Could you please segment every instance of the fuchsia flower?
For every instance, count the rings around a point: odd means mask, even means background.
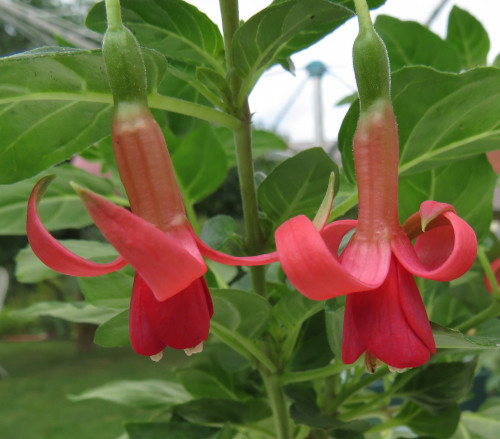
[[[429,321],[413,275],[439,281],[448,281],[464,274],[473,263],[477,249],[476,237],[471,227],[456,214],[452,206],[432,201],[423,202],[419,211],[411,216],[401,227],[398,220],[398,148],[397,125],[390,101],[382,100],[374,104],[372,111],[361,115],[353,143],[359,198],[359,220],[336,221],[318,231],[305,216],[295,217],[280,226],[275,235],[278,254],[283,268],[291,283],[304,295],[314,300],[324,300],[347,294],[344,324],[342,355],[344,363],[351,364],[365,351],[367,363],[374,364],[375,357],[395,368],[415,367],[425,363],[436,349]],[[355,228],[355,232],[340,255],[339,248],[344,237]]]
[[[120,255],[115,261],[107,264],[95,263],[84,259],[66,249],[45,229],[38,216],[37,205],[52,177],[45,177],[34,188],[28,204],[27,235],[34,253],[49,267],[64,274],[75,276],[95,276],[115,271],[130,263],[136,270],[130,309],[130,338],[134,350],[141,355],[155,356],[167,346],[191,352],[207,338],[213,309],[211,298],[203,276],[207,269],[202,253],[216,261],[231,265],[259,265],[276,261],[277,253],[252,257],[235,257],[218,252],[206,246],[194,233],[186,217],[182,200],[175,178],[172,165],[162,132],[147,107],[135,104],[119,104],[115,112],[112,134],[114,151],[119,172],[130,202],[131,212],[110,202],[89,190],[74,185],[94,222]]]

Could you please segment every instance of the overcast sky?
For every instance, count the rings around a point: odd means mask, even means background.
[[[277,127],[278,132],[294,142],[314,142],[313,84],[307,77],[305,66],[316,60],[323,62],[329,69],[322,82],[325,138],[330,142],[336,139],[339,127],[348,106],[338,107],[334,103],[356,90],[351,58],[351,47],[357,32],[357,21],[351,20],[345,25],[310,48],[291,57],[296,67],[296,76],[291,75],[280,67],[276,67],[265,73],[250,96],[251,110],[254,114],[254,122],[257,126],[271,128],[275,126],[279,115],[302,83],[306,81],[301,93]],[[480,21],[489,33],[491,46],[488,60],[492,61],[500,51],[500,0],[450,0],[430,28],[439,35],[445,37],[448,15],[453,5],[466,9]],[[386,4],[373,13],[373,19],[378,14],[386,14],[405,20],[412,20],[425,23],[441,0],[387,0]],[[217,0],[187,0],[205,13],[220,26],[220,14]],[[267,0],[240,0],[240,14],[242,19],[247,19],[271,2]]]

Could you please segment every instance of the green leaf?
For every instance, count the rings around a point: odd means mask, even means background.
[[[16,269],[15,274],[18,281],[24,283],[34,283],[61,275],[43,264],[28,246],[20,251],[16,256]],[[99,258],[99,262],[109,262],[117,257],[117,253],[111,245],[102,242],[78,240],[59,240],[60,243],[71,251],[85,258]]]
[[[469,439],[471,438],[476,439],[497,439],[500,428],[500,419],[498,415],[498,410],[496,410],[490,415],[487,410],[483,412],[482,408],[480,408],[477,413],[467,412],[462,413],[461,428],[466,432],[462,437]],[[498,401],[496,401],[497,405]]]
[[[223,382],[222,383],[212,371],[206,371],[192,368],[179,370],[176,374],[180,382],[190,394],[191,394],[196,398],[206,398],[237,399],[236,395]]]
[[[286,150],[288,147],[287,143],[275,133],[269,131],[254,129],[252,132],[252,150],[254,159],[261,157],[272,151],[281,150]],[[231,130],[223,127],[215,127],[216,133],[226,153],[228,161],[228,169],[237,166],[236,150],[233,133]]]
[[[174,413],[192,423],[225,423],[230,422],[236,424],[245,425],[258,421],[271,415],[270,409],[267,403],[263,401],[255,399],[248,399],[245,403],[237,401],[225,399],[206,398],[204,399],[197,399],[175,407]]]
[[[96,330],[94,338],[94,342],[99,345],[105,347],[121,347],[130,345],[129,332],[129,309],[123,311],[102,323]]]
[[[248,292],[230,289],[211,289],[211,293],[214,306],[214,313],[213,320],[227,328],[235,331],[248,338],[256,338],[266,327],[271,314],[271,307],[267,300],[257,294]]]
[[[215,249],[221,249],[227,241],[236,236],[236,222],[232,217],[225,215],[217,215],[210,218],[204,223],[200,237],[206,244]]]
[[[395,71],[405,66],[418,65],[425,65],[433,67],[439,70],[453,72],[459,72],[461,68],[461,63],[458,53],[452,45],[435,34],[426,27],[414,21],[402,21],[390,16],[378,15],[375,24],[375,28],[385,43],[388,51],[391,66],[391,70]]]
[[[210,65],[218,71],[223,72],[224,47],[221,33],[217,25],[210,20],[205,14],[189,3],[179,0],[121,0],[122,19],[126,25],[134,33],[141,45],[157,50],[165,55],[169,59],[180,61],[197,66],[202,65]],[[106,30],[106,23],[104,1],[94,5],[89,12],[86,21],[86,25],[93,30],[102,33]]]
[[[435,323],[431,322],[432,329],[437,348],[460,349],[493,349],[497,350],[500,349],[500,337],[472,336],[467,336],[456,330],[443,327]]]
[[[395,394],[407,398],[414,402],[432,414],[436,414],[456,404],[461,398],[465,397],[471,388],[477,361],[465,362],[452,362],[431,364],[423,368],[416,374],[400,389]],[[396,379],[395,384],[400,380],[403,374]]]
[[[108,383],[102,386],[85,391],[77,395],[69,395],[68,398],[73,401],[80,401],[92,399],[101,399],[119,404],[142,408],[158,408],[165,409],[166,406],[183,403],[189,401],[191,397],[180,384],[172,381],[160,380],[136,380],[134,381],[117,381]]]
[[[398,123],[400,147],[400,175],[405,176],[441,166],[447,165],[497,148],[500,140],[500,123],[497,116],[500,106],[500,70],[495,68],[476,68],[460,74],[445,73],[426,67],[406,67],[392,74],[392,93],[395,112]],[[352,157],[352,140],[359,115],[359,104],[357,100],[351,107],[343,121],[339,134],[339,146],[342,152],[344,169],[351,182],[355,174]]]
[[[490,44],[488,34],[481,23],[467,11],[454,5],[449,16],[446,40],[454,47],[459,54],[461,59],[461,64],[464,68],[468,69],[479,66],[486,65]]]
[[[34,175],[57,163],[67,159],[98,141],[110,133],[112,110],[112,101],[101,52],[70,49],[51,48],[43,50],[33,51],[0,59],[0,130],[2,141],[0,148],[0,184],[11,183]],[[165,69],[165,60],[160,54],[150,51],[144,51],[145,59],[148,74],[148,91],[154,90]]]
[[[258,200],[262,209],[273,222],[276,228],[285,221],[297,215],[303,214],[313,219],[320,205],[327,189],[331,172],[335,173],[335,193],[338,188],[338,167],[322,148],[317,147],[303,151],[279,164],[258,187]]]
[[[187,423],[171,422],[167,423],[153,422],[135,422],[126,424],[126,429],[129,439],[206,439],[213,439],[217,429]]]
[[[413,213],[417,211],[424,200],[434,200],[451,204],[455,207],[457,213],[473,227],[480,241],[489,231],[489,227],[492,220],[492,206],[494,192],[498,178],[485,156],[482,154],[465,160],[400,179],[399,192],[399,218],[402,223]]]
[[[288,330],[292,330],[297,326],[301,325],[306,320],[322,310],[325,306],[323,301],[312,301],[296,291],[292,291],[279,300],[273,308],[273,317],[286,326]]]
[[[461,413],[459,406],[455,404],[436,414],[431,414],[415,404],[410,402],[404,405],[402,409],[395,418],[404,421],[405,425],[412,429],[416,433],[421,435],[439,439],[444,439],[452,436],[457,428]]]
[[[329,346],[335,357],[339,360],[342,356],[342,349],[343,327],[345,307],[338,307],[334,304],[330,304],[331,301],[327,301],[325,308],[325,316],[327,336]]]
[[[224,181],[227,174],[227,162],[225,153],[215,134],[214,130],[209,123],[202,124],[185,138],[181,142],[177,147],[172,155],[173,164],[183,189],[183,195],[188,197],[191,202],[197,202],[202,200],[216,190]]]
[[[96,307],[85,302],[70,302],[48,301],[46,302],[39,302],[22,309],[11,311],[11,315],[16,317],[29,319],[41,316],[47,316],[59,318],[72,322],[99,324],[107,320],[116,314],[116,311],[111,311]]]
[[[352,11],[338,4],[325,0],[309,0],[305,2],[301,0],[294,0],[269,6],[252,17],[235,32],[232,47],[232,54],[235,67],[244,81],[241,96],[248,95],[262,73],[271,66],[297,52],[306,48],[337,28],[353,15]]]
[[[93,223],[88,214],[79,196],[68,183],[73,181],[103,196],[113,196],[113,187],[107,179],[95,176],[81,169],[68,165],[64,165],[48,170],[44,175],[54,173],[57,177],[48,188],[39,207],[39,213],[45,227],[49,230],[58,230],[68,228],[80,228]],[[26,235],[26,221],[27,201],[34,186],[42,176],[38,176],[12,184],[0,186],[0,191],[2,195],[0,199],[0,235]]]
[[[134,271],[129,265],[120,270],[112,273],[94,277],[78,277],[78,283],[85,298],[89,303],[102,308],[108,308],[121,311],[129,308],[133,279]]]

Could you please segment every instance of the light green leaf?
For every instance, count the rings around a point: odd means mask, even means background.
[[[183,189],[183,195],[188,198],[191,202],[197,202],[202,200],[218,188],[224,181],[227,174],[227,161],[225,153],[215,134],[214,130],[208,123],[204,123],[182,140],[172,155],[172,159],[175,170]]]
[[[56,230],[68,228],[80,228],[93,223],[79,196],[68,183],[73,181],[87,188],[104,196],[113,196],[113,187],[109,180],[95,176],[87,172],[69,165],[63,165],[49,170],[41,175],[9,185],[0,186],[0,231],[0,235],[24,235],[26,231],[26,219],[27,201],[34,186],[42,176],[54,173],[57,177],[48,188],[39,207],[39,213],[45,227],[49,230]]]
[[[400,147],[400,175],[405,176],[466,159],[488,151],[497,149],[500,141],[500,121],[497,115],[500,110],[500,69],[492,68],[477,68],[458,74],[439,72],[429,67],[406,67],[392,74],[392,95],[395,112],[398,123]],[[339,146],[342,151],[344,170],[352,182],[354,174],[352,154],[352,140],[359,115],[359,102],[355,101],[346,115],[339,133]]]
[[[78,283],[85,298],[89,303],[102,308],[107,308],[121,311],[129,308],[133,279],[134,270],[129,265],[120,270],[112,273],[94,277],[78,277]]]
[[[164,423],[156,422],[135,422],[126,424],[126,430],[128,434],[128,439],[213,439],[217,439],[214,435],[216,431],[215,429],[194,424],[175,422]]]
[[[206,244],[215,249],[221,249],[227,241],[236,236],[236,222],[232,217],[224,215],[217,215],[210,218],[204,223],[201,234],[201,238]]]
[[[466,160],[461,161],[400,179],[399,194],[399,217],[401,222],[405,221],[408,217],[419,209],[421,203],[426,200],[434,200],[451,204],[455,207],[457,213],[473,227],[480,241],[488,232],[492,217],[492,207],[494,191],[498,177],[491,167],[485,156],[481,154]]]
[[[42,263],[35,255],[29,246],[17,253],[16,259],[16,269],[15,274],[18,281],[25,283],[34,283],[60,275],[59,273],[51,269]],[[109,262],[117,257],[117,253],[111,245],[101,242],[78,240],[60,240],[59,242],[73,252],[85,258],[99,258],[99,262]]]
[[[264,298],[253,293],[230,289],[211,289],[211,293],[214,306],[214,313],[213,320],[227,328],[235,331],[248,338],[255,338],[265,329],[271,314],[271,306]]]
[[[462,413],[462,423],[469,434],[466,438],[483,439],[497,439],[500,428],[500,419],[497,417],[491,417],[483,415],[480,413],[473,413],[469,411]]]
[[[188,392],[196,398],[221,398],[238,399],[232,390],[226,387],[224,383],[220,381],[214,373],[210,373],[202,370],[190,368],[188,369],[182,369],[176,374],[180,382]]]
[[[94,342],[99,345],[105,347],[118,347],[127,346],[130,344],[129,333],[129,311],[125,310],[116,315],[104,322],[97,328],[94,339]]]
[[[375,24],[375,28],[385,43],[389,54],[391,70],[395,71],[404,66],[417,65],[424,65],[431,66],[439,70],[453,72],[459,72],[461,67],[460,59],[458,53],[452,45],[432,32],[426,27],[414,21],[402,21],[390,16],[378,15]]]
[[[450,12],[446,40],[452,45],[460,55],[462,67],[468,69],[479,66],[486,65],[490,44],[488,34],[481,23],[467,11],[454,5]]]
[[[338,167],[322,148],[317,147],[303,151],[279,164],[258,187],[258,200],[262,209],[274,223],[275,227],[294,216],[302,214],[313,219],[326,193],[331,172],[335,173],[335,193],[338,188]]]
[[[130,406],[144,408],[164,408],[169,405],[183,403],[189,401],[191,397],[180,384],[171,381],[161,380],[137,380],[135,381],[115,381],[96,388],[85,391],[77,395],[69,395],[68,398],[73,401],[80,401],[92,399],[99,399]]]
[[[70,49],[54,48],[28,52],[0,59],[0,134],[2,141],[0,148],[0,184],[11,183],[34,175],[57,163],[67,159],[108,135],[111,128],[112,101],[101,52]],[[160,54],[150,51],[144,51],[145,59],[148,74],[148,86],[150,92],[155,89],[165,69],[165,60]]]
[[[296,291],[292,291],[280,299],[273,308],[273,317],[286,326],[288,330],[292,330],[317,313],[324,309],[325,303],[322,301],[312,301]]]
[[[292,0],[266,8],[246,21],[235,33],[232,48],[232,54],[235,66],[244,81],[240,98],[247,95],[251,90],[262,73],[272,65],[309,46],[337,28],[353,15],[352,11],[340,5],[327,0],[309,0],[305,2],[301,0]]]
[[[435,323],[431,322],[432,329],[437,348],[456,349],[493,349],[497,350],[500,349],[500,337],[495,338],[493,337],[480,337],[464,336],[461,332],[448,328],[443,327]]]
[[[220,73],[224,74],[223,62],[224,58],[224,47],[222,37],[218,27],[203,13],[189,3],[179,0],[120,0],[123,21],[135,35],[143,46],[155,49],[164,54],[167,58],[195,65],[210,65]],[[106,30],[106,23],[104,1],[94,5],[90,10],[86,20],[86,25],[93,30],[102,33]]]
[[[18,318],[33,318],[41,316],[47,316],[60,318],[71,322],[99,324],[107,320],[116,314],[116,311],[101,309],[85,302],[71,302],[49,301],[47,302],[39,302],[22,309],[10,312],[12,315]]]

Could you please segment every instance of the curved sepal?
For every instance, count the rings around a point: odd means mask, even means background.
[[[31,247],[36,256],[46,265],[52,269],[66,275],[84,277],[101,275],[116,271],[127,265],[127,261],[120,256],[113,262],[104,264],[92,262],[77,255],[67,249],[54,238],[43,225],[39,216],[37,207],[39,202],[48,186],[55,176],[45,176],[35,185],[28,201],[27,218],[27,236]]]
[[[460,277],[472,266],[477,252],[477,241],[476,236],[472,228],[452,210],[446,207],[444,203],[427,202],[427,206],[423,203],[420,213],[422,223],[427,222],[426,231],[417,236],[414,247],[412,247],[410,240],[403,232],[392,240],[392,246],[394,253],[402,265],[409,271],[416,276],[439,281],[448,281]],[[433,212],[432,207],[444,207],[440,213]],[[433,217],[429,222],[426,210],[432,212]]]
[[[317,231],[313,223],[306,217],[301,215],[288,220],[277,229],[275,236],[277,250],[282,267],[288,278],[298,291],[307,297],[314,300],[324,300],[341,295],[367,290],[377,287],[383,282],[383,277],[378,284],[371,284],[360,281],[344,268],[337,255],[341,241],[345,234],[355,227],[357,222],[353,220],[338,221],[330,224],[323,229],[321,233]]]
[[[189,224],[183,215],[179,215],[179,224],[174,224],[165,232],[127,210],[112,203],[100,196],[88,190],[74,185],[90,215],[103,234],[117,250],[136,270],[152,290],[157,300],[162,301],[170,298],[186,288],[207,271],[207,267],[195,244]]]
[[[153,356],[159,353],[168,346],[177,349],[192,349],[208,338],[210,323],[213,312],[212,301],[206,283],[201,276],[186,288],[171,298],[161,302],[156,299],[152,291],[140,275],[136,274],[134,281],[130,311],[129,330],[132,347],[136,353],[146,356]]]

